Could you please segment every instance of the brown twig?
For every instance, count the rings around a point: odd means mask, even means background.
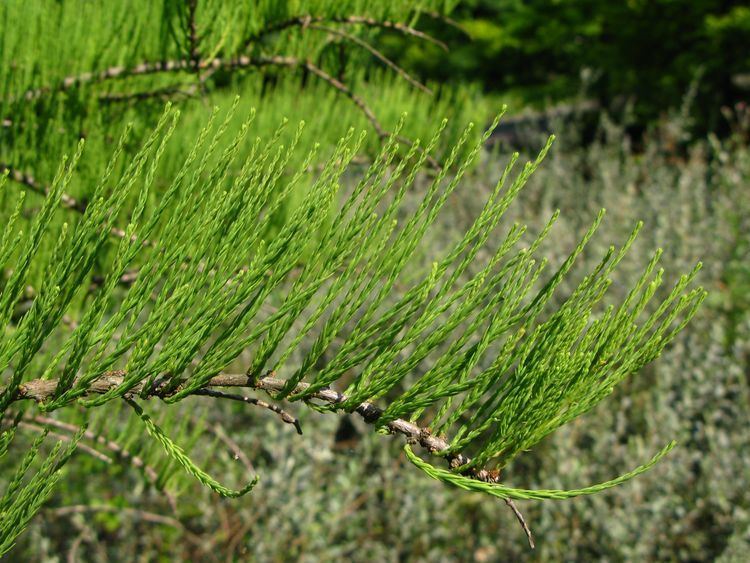
[[[201,391],[208,387],[220,387],[253,388],[272,393],[278,392],[285,387],[286,382],[271,375],[256,380],[245,374],[221,374],[212,378]],[[429,430],[407,421],[398,419],[388,424],[390,432],[401,434],[414,441],[433,453],[439,453],[450,445],[442,438],[432,435]],[[33,400],[39,403],[43,403],[55,396],[58,381],[53,379],[45,380],[31,380],[19,386],[13,398],[14,401],[25,400]],[[91,382],[86,392],[87,395],[102,394],[122,384],[126,374],[123,370],[105,372],[101,377]],[[346,402],[346,396],[331,389],[321,389],[311,394],[307,399],[317,399],[334,406]],[[369,423],[374,423],[381,417],[383,410],[371,403],[365,401],[354,410]],[[481,481],[493,482],[497,480],[497,476],[487,470],[472,470],[472,475]],[[452,467],[458,467],[466,464],[471,460],[460,454],[449,457]],[[133,395],[139,394],[145,385],[145,380],[131,388],[128,392]],[[157,385],[150,397],[163,397],[168,396],[160,390],[165,386]],[[310,384],[299,383],[292,394],[304,393]]]
[[[79,560],[78,557],[78,551],[83,541],[85,540],[86,530],[82,530],[71,544],[70,550],[68,552],[66,559],[67,563],[74,563]]]
[[[196,72],[199,73],[199,64],[201,56],[199,50],[199,40],[196,23],[197,4],[197,0],[187,0],[188,17],[187,24],[188,44],[190,61]]]
[[[527,537],[528,542],[531,549],[535,549],[535,544],[534,540],[533,535],[523,515],[517,507],[512,499],[506,497],[505,502],[513,512]]]
[[[271,66],[272,65],[304,68],[324,81],[333,87],[342,94],[350,99],[362,112],[372,125],[378,135],[382,137],[388,134],[378,120],[371,109],[367,105],[362,98],[352,92],[346,85],[317,66],[310,61],[299,59],[295,57],[275,55],[276,56],[259,56],[252,59],[259,65]]]
[[[311,24],[308,28],[318,30],[337,35],[362,47],[379,60],[416,88],[432,96],[432,91],[426,86],[411,76],[408,72],[386,56],[384,54],[369,43],[345,31],[327,26],[316,24]]]
[[[242,395],[232,394],[210,389],[201,389],[192,394],[203,396],[209,396],[215,398],[219,398],[242,402],[264,408],[278,414],[282,421],[286,423],[294,426],[298,434],[303,435],[301,426],[297,418],[283,410],[279,407],[256,398]]]
[[[435,44],[445,51],[448,51],[448,47],[445,43],[426,33],[404,24],[390,21],[382,21],[367,17],[361,16],[333,17],[304,15],[288,19],[269,26],[248,37],[243,43],[243,50],[248,48],[252,44],[267,35],[293,27],[300,27],[304,28],[312,24],[325,23],[348,25],[361,25],[369,27],[380,28],[396,31]]]

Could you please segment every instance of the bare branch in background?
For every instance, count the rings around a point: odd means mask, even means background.
[[[77,449],[107,464],[112,464],[112,459],[106,455],[87,445],[79,442],[77,446]],[[20,421],[17,426],[36,432],[42,432],[44,427],[25,420]],[[49,432],[49,435],[65,442],[69,442],[72,440],[72,436],[55,432]],[[72,427],[77,431],[78,431],[78,427]]]
[[[104,512],[126,514],[148,523],[168,526],[180,530],[191,543],[200,548],[203,548],[205,541],[189,529],[177,518],[165,516],[145,510],[129,507],[122,507],[106,505],[70,505],[54,508],[50,508],[44,511],[48,516],[59,517],[63,517],[96,512]]]
[[[211,431],[228,447],[235,459],[240,461],[248,472],[255,473],[256,471],[252,463],[240,446],[231,438],[219,423],[216,423],[210,427]]]
[[[192,65],[198,73],[199,70],[199,65],[201,57],[199,49],[199,40],[196,23],[197,4],[197,0],[187,0],[188,18],[187,25],[188,39],[189,57]]]
[[[97,434],[90,430],[86,430],[83,434],[83,438],[102,446],[113,452],[118,459],[138,469],[142,470],[152,485],[156,486],[158,482],[158,474],[152,467],[145,463],[141,457],[133,454],[119,444],[102,436]],[[78,426],[45,416],[39,415],[27,418],[30,423],[48,426],[74,434],[79,430]],[[165,490],[159,490],[164,493],[173,511],[177,512],[176,499],[173,494]],[[84,448],[88,451],[94,449],[79,442],[78,448]],[[106,458],[108,463],[112,462],[111,458],[102,454],[96,450],[92,450],[98,454]],[[70,436],[62,436],[63,439],[70,439]]]
[[[145,62],[129,68],[120,66],[111,67],[102,71],[83,73],[79,75],[66,77],[55,86],[46,86],[26,91],[21,98],[28,100],[34,100],[48,93],[65,91],[88,83],[99,83],[111,80],[159,73],[196,72],[199,83],[188,86],[172,85],[145,92],[105,94],[100,98],[105,102],[126,102],[158,97],[168,98],[175,95],[194,96],[198,88],[203,88],[208,77],[219,69],[240,69],[272,65],[303,68],[315,75],[352,101],[362,112],[371,124],[380,138],[385,138],[389,135],[367,104],[345,84],[308,60],[278,55],[253,57],[241,56],[201,60],[198,45],[199,40],[195,23],[196,2],[191,0],[188,5],[187,33],[190,53],[188,59]],[[300,16],[268,27],[244,42],[243,49],[265,35],[296,26],[324,31],[337,35],[364,48],[415,87],[427,93],[432,92],[372,45],[350,33],[323,24],[361,25],[393,30],[428,41],[447,50],[447,45],[429,35],[404,24],[358,16],[331,18]],[[440,170],[442,165],[433,157],[428,155],[426,161],[433,169]],[[412,141],[402,136],[397,136],[398,142],[409,147],[413,145]]]
[[[535,542],[531,531],[523,515],[517,507],[513,499],[507,498],[506,497],[505,502],[513,512],[527,537],[528,542],[531,549],[535,549]]]
[[[0,171],[5,170],[9,170],[9,179],[14,181],[29,188],[34,192],[45,197],[49,194],[49,187],[38,182],[33,176],[19,171],[13,167],[0,162]],[[63,207],[74,210],[83,215],[86,210],[86,204],[77,200],[64,192],[61,196],[61,202]],[[111,227],[111,234],[117,238],[121,238],[125,237],[125,230],[115,227]],[[148,240],[142,240],[143,246],[152,246],[154,243]]]
[[[37,99],[45,94],[64,91],[89,83],[98,83],[114,79],[168,72],[195,71],[222,66],[237,68],[244,66],[252,66],[252,59],[245,56],[241,56],[224,59],[201,60],[198,48],[198,39],[194,18],[189,25],[189,35],[190,53],[188,59],[144,62],[133,67],[114,66],[101,71],[88,72],[64,78],[55,86],[44,86],[26,91],[20,98],[29,101]],[[381,21],[361,16],[333,18],[301,16],[269,26],[244,41],[243,50],[263,36],[295,26],[305,27],[315,24],[325,23],[359,25],[393,30],[428,41],[448,51],[447,45],[435,38],[414,28],[397,22]],[[195,14],[191,11],[193,19]]]
[[[100,101],[106,103],[120,103],[136,101],[142,101],[148,99],[159,98],[163,100],[174,100],[177,96],[181,96],[187,99],[195,96],[198,86],[192,82],[191,84],[175,85],[142,92],[113,93],[105,94],[99,97]]]
[[[360,46],[366,50],[379,60],[385,64],[413,86],[418,89],[430,95],[434,94],[429,88],[414,78],[405,70],[374,47],[369,43],[357,37],[342,30],[322,25],[314,24],[310,24],[309,29],[315,29],[339,36]]]
[[[386,131],[373,112],[362,98],[356,94],[347,86],[339,80],[325,72],[325,71],[308,60],[304,61],[294,57],[278,56],[273,56],[267,57],[261,56],[253,59],[259,65],[276,65],[283,66],[300,67],[304,68],[329,84],[337,91],[351,100],[362,112],[371,124],[379,137],[386,138],[390,136],[390,132]],[[442,169],[442,165],[433,157],[427,154],[426,161],[433,169],[439,170]],[[413,142],[399,134],[396,138],[400,143],[410,147],[413,146]]]
[[[49,195],[49,187],[38,182],[31,174],[25,173],[6,163],[0,162],[0,174],[4,170],[8,170],[9,179],[27,187],[32,191],[40,195],[45,196]],[[80,213],[84,213],[86,208],[86,203],[77,200],[68,194],[62,194],[61,199],[62,206],[78,211]]]
[[[320,16],[303,15],[285,20],[269,26],[247,38],[243,43],[243,49],[247,49],[252,44],[267,35],[293,27],[300,27],[304,28],[312,24],[325,23],[348,25],[356,25],[393,30],[435,44],[445,51],[448,51],[448,47],[445,43],[426,33],[407,25],[396,22],[374,20],[376,19],[360,16],[337,17],[332,18]]]
[[[433,11],[421,11],[420,13],[433,19],[442,22],[466,35],[470,39],[472,39],[471,35],[468,31],[462,24],[446,15]]]

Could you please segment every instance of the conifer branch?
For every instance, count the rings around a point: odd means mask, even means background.
[[[306,172],[316,152],[313,148],[291,178],[284,175],[303,129],[301,124],[291,143],[280,146],[283,125],[263,147],[260,140],[237,162],[253,113],[222,152],[217,142],[230,125],[237,102],[216,129],[213,115],[151,213],[145,212],[161,156],[178,118],[170,107],[114,185],[110,176],[126,137],[122,139],[83,217],[69,236],[65,225],[45,256],[47,272],[35,301],[10,336],[2,353],[8,375],[0,396],[3,409],[18,400],[37,400],[47,412],[79,401],[89,408],[122,398],[135,410],[148,432],[189,473],[222,496],[237,497],[251,490],[255,481],[238,490],[229,489],[207,474],[143,411],[136,399],[158,398],[168,404],[199,394],[244,401],[214,388],[231,387],[265,391],[275,400],[302,401],[320,410],[355,412],[380,430],[405,436],[408,459],[429,475],[444,482],[509,500],[515,498],[565,498],[598,492],[642,473],[660,457],[612,481],[572,491],[531,491],[507,487],[500,482],[500,469],[555,429],[592,408],[621,381],[654,359],[692,317],[706,293],[700,288],[688,290],[699,268],[681,277],[667,297],[655,306],[648,305],[663,280],[657,251],[621,305],[593,313],[611,284],[610,276],[636,238],[640,224],[621,248],[610,247],[598,264],[549,315],[545,307],[600,224],[603,210],[553,275],[537,287],[546,260],[537,261],[537,251],[557,218],[557,212],[532,241],[518,249],[526,228],[513,224],[479,269],[472,267],[479,252],[486,249],[507,209],[546,154],[552,141],[505,187],[519,155],[513,156],[470,228],[403,291],[394,291],[417,247],[499,121],[499,115],[477,143],[465,148],[472,127],[465,129],[413,212],[403,219],[402,199],[438,142],[445,120],[422,148],[415,145],[399,159],[399,123],[371,167],[338,207],[334,203],[344,172],[364,140],[350,129],[279,230],[266,237],[273,216]],[[23,206],[23,193],[9,217],[0,255],[21,256],[3,290],[0,314],[7,321],[34,272],[30,270],[82,147],[61,167],[26,239],[13,226]],[[115,219],[123,214],[129,198],[138,198],[99,290],[83,310],[79,326],[39,368],[34,361],[104,250]],[[411,452],[411,443],[447,460],[448,469],[437,469]],[[142,270],[122,299],[113,290],[133,265]],[[222,373],[248,350],[254,358],[244,375]],[[296,58],[267,58],[262,63],[307,66]],[[144,249],[136,235],[159,238],[158,250]],[[276,310],[260,313],[270,300]],[[304,352],[290,369],[294,352]],[[290,371],[284,380],[273,375]],[[298,276],[290,274],[302,262]]]
[[[284,389],[286,382],[273,376],[266,376],[255,382],[247,374],[222,374],[211,379],[208,386],[191,394],[234,400],[253,404],[266,408],[280,414],[283,421],[294,425],[298,433],[302,435],[302,430],[297,419],[275,406],[253,398],[216,391],[207,387],[243,387],[276,393]],[[391,433],[404,435],[409,442],[417,443],[434,455],[438,455],[449,447],[448,442],[439,436],[433,436],[430,429],[421,427],[409,421],[397,419],[387,425]],[[15,400],[29,399],[42,403],[54,397],[57,386],[57,380],[34,380],[21,385]],[[120,371],[109,373],[94,381],[89,388],[88,393],[101,394],[121,384],[126,376],[125,372]],[[310,395],[309,399],[316,399],[334,407],[347,401],[347,396],[330,389],[322,389]],[[379,420],[384,410],[369,402],[364,402],[353,410],[369,424],[374,424]],[[471,469],[469,473],[472,478],[488,483],[500,483],[500,472],[483,469]],[[528,538],[530,547],[534,548],[533,536],[523,516],[511,499],[505,499],[506,504],[511,508]],[[455,453],[445,456],[451,468],[455,469],[469,463],[470,459],[459,453]],[[310,386],[306,383],[299,383],[293,393],[304,393]],[[157,389],[150,397],[164,398]],[[96,440],[103,441],[112,450],[111,444],[97,435]],[[136,386],[132,391],[133,396],[138,393],[142,386]],[[134,461],[133,466],[143,467]],[[52,425],[57,425],[58,421],[53,421]],[[87,431],[85,437],[92,432]]]
[[[49,429],[43,429],[33,443],[21,457],[20,462],[7,484],[6,489],[0,500],[0,556],[4,555],[13,548],[16,538],[24,529],[32,517],[49,497],[60,476],[60,469],[70,458],[78,445],[84,426],[69,440],[58,441],[36,471],[30,477],[25,478],[30,467],[38,455],[41,445],[49,433]],[[0,435],[0,458],[8,453],[8,445],[15,435],[15,426]],[[67,448],[62,449],[63,441],[68,442]],[[17,417],[16,422],[21,422]]]
[[[282,415],[282,421],[295,425],[299,434],[303,433],[298,422],[292,417],[279,408],[256,399],[221,392],[208,388],[219,387],[250,388],[264,391],[270,394],[277,393],[285,389],[287,381],[276,378],[273,373],[255,381],[246,374],[222,374],[211,379],[205,388],[196,391],[191,394],[236,400],[268,408]],[[449,443],[441,437],[433,435],[430,429],[402,419],[397,419],[388,423],[387,428],[391,433],[404,435],[408,442],[418,444],[432,454],[445,458],[452,470],[470,464],[471,459],[460,453],[440,454],[449,449]],[[33,400],[41,404],[54,397],[58,380],[32,380],[20,386],[14,400]],[[123,383],[127,374],[123,371],[113,371],[105,374],[100,378],[92,382],[86,394],[103,394]],[[322,389],[308,395],[307,400],[319,400],[333,407],[348,402],[348,396],[331,389]],[[376,424],[385,411],[379,407],[369,402],[363,402],[353,410],[369,424]],[[487,483],[500,483],[500,472],[492,470],[472,468],[466,474],[472,478]],[[534,548],[533,536],[523,516],[511,499],[505,499],[506,504],[510,507],[522,527],[532,549]],[[304,394],[311,386],[306,383],[299,383],[294,390],[294,394]],[[162,398],[166,397],[157,386],[153,393],[144,398]],[[142,384],[132,388],[130,395],[136,395],[144,388]]]
[[[206,388],[221,387],[257,389],[272,394],[282,391],[287,385],[287,381],[275,377],[273,373],[254,381],[253,377],[246,374],[222,374],[211,378],[205,387],[190,394],[215,396],[223,398],[230,398],[223,394]],[[397,419],[388,423],[387,427],[392,433],[404,435],[410,442],[416,443],[433,454],[438,455],[449,448],[449,443],[442,437],[433,435],[431,431],[416,424],[402,419]],[[57,389],[58,380],[52,379],[46,380],[38,379],[29,381],[20,385],[14,397],[14,401],[31,400],[43,404],[54,397]],[[329,388],[321,389],[308,394],[310,384],[302,382],[295,387],[293,394],[306,394],[306,400],[318,400],[331,406],[335,407],[349,401],[347,396]],[[122,369],[103,374],[89,385],[85,395],[101,395],[122,384],[127,374]],[[360,415],[367,423],[374,424],[381,418],[384,410],[370,402],[362,402],[352,411]],[[486,482],[498,482],[499,474],[494,471],[483,469],[472,469],[470,473],[473,478]],[[471,460],[458,452],[446,456],[452,470],[465,465]],[[165,393],[166,386],[157,385],[151,393],[143,398],[165,398],[175,393],[174,389]],[[129,391],[130,396],[139,395],[147,384],[144,380]],[[239,397],[242,402],[251,402]]]

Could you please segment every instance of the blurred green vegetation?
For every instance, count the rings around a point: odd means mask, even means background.
[[[697,102],[694,117],[701,132],[724,126],[719,113],[719,107],[732,104],[750,91],[750,7],[744,0],[531,0],[465,0],[451,13],[452,20],[429,18],[423,20],[425,28],[445,39],[452,48],[447,55],[432,45],[408,44],[395,35],[390,36],[389,53],[401,53],[400,62],[423,77],[444,82],[478,82],[487,90],[514,101],[539,107],[573,98],[583,89],[606,108],[634,102],[638,123],[649,123],[679,103],[693,81],[698,80]]]

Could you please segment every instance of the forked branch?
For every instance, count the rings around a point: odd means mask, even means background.
[[[249,397],[244,395],[232,394],[221,391],[210,389],[201,389],[193,393],[196,395],[207,396],[215,398],[221,398],[254,405],[271,411],[278,414],[281,420],[286,423],[294,426],[298,434],[303,434],[299,420],[295,417],[277,406],[253,397]]]
[[[256,380],[247,374],[221,374],[212,378],[206,386],[192,394],[230,398],[234,396],[210,389],[216,387],[247,388],[261,390],[273,395],[286,387],[286,381],[275,377],[275,372],[269,372],[266,376]],[[449,448],[449,443],[442,437],[433,435],[429,429],[403,419],[397,419],[387,423],[387,428],[391,433],[404,435],[410,443],[418,444],[432,454],[440,456],[440,452]],[[58,384],[58,380],[44,380],[38,379],[20,385],[13,400],[33,400],[39,403],[43,403],[54,397]],[[122,384],[126,374],[121,370],[106,373],[91,383],[86,394],[102,394]],[[317,400],[334,407],[347,401],[347,396],[332,389],[320,389],[310,395],[308,400]],[[369,402],[363,402],[353,410],[368,423],[372,424],[378,421],[384,412],[381,408]],[[488,483],[500,483],[499,472],[485,469],[472,468],[467,472],[467,476]],[[456,453],[444,456],[452,470],[467,464],[472,460],[462,454]],[[533,537],[523,517],[511,499],[505,501],[513,511],[522,526],[532,548],[534,547]],[[169,396],[159,390],[165,386],[157,385],[147,398],[159,398]],[[308,390],[309,384],[302,382],[295,387],[294,394],[300,394]],[[127,395],[134,396],[143,390],[145,381],[133,387]]]

